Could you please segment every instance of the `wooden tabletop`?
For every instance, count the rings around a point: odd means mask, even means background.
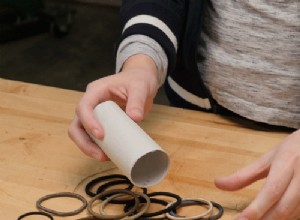
[[[70,122],[74,115],[74,109],[82,94],[78,92],[8,80],[0,79],[0,219],[16,219],[20,215],[29,211],[36,211],[35,202],[44,195],[59,192],[76,192],[88,199],[84,192],[84,186],[92,178],[100,175],[119,172],[111,162],[100,163],[84,155],[68,137],[67,130]],[[225,213],[221,219],[232,219],[254,198],[263,182],[263,180],[237,192],[225,192],[216,188],[213,183],[215,177],[230,174],[254,160],[262,154],[281,142],[288,133],[276,131],[258,130],[249,128],[243,123],[216,115],[206,113],[155,105],[153,109],[140,125],[171,157],[171,166],[168,175],[161,183],[149,189],[149,191],[167,191],[176,193],[183,197],[200,197],[220,203],[225,209]],[[80,204],[78,200],[62,198],[48,201],[44,205],[64,211],[75,210]],[[87,212],[85,211],[78,216],[60,218],[55,216],[55,219],[74,219],[87,216]]]

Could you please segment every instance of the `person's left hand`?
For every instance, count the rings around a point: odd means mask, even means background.
[[[262,188],[256,197],[246,209],[238,216],[237,220],[288,220],[300,217],[300,129],[290,135],[279,145],[249,165],[229,176],[217,178],[215,181],[216,186],[221,189],[231,191],[240,189],[260,179],[267,177],[266,181]]]

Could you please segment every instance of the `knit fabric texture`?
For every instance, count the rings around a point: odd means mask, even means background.
[[[221,105],[236,113],[252,120],[271,124],[296,128],[300,128],[300,0],[294,0],[284,1],[280,0],[268,1],[261,0],[237,1],[233,0],[223,1],[213,0],[210,8],[204,15],[204,25],[198,50],[198,67],[205,84],[209,89],[214,99]]]

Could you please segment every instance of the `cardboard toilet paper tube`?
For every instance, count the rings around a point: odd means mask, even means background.
[[[169,166],[169,158],[165,151],[148,135],[115,103],[112,101],[107,101],[95,106],[94,113],[96,118],[102,126],[104,130],[104,140],[99,140],[91,136],[93,139],[101,148],[111,160],[136,186],[143,187],[148,187],[158,183],[166,176]]]

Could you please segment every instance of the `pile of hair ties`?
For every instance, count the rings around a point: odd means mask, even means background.
[[[183,199],[178,195],[168,192],[154,192],[148,193],[146,188],[142,188],[142,192],[133,191],[134,186],[126,176],[119,174],[113,174],[111,175],[101,176],[89,182],[86,186],[85,190],[86,194],[92,198],[88,203],[83,196],[75,193],[65,192],[52,194],[41,197],[36,203],[36,207],[41,211],[37,212],[29,212],[22,215],[17,219],[20,220],[32,215],[40,215],[45,216],[52,220],[54,219],[53,216],[72,216],[80,213],[87,208],[87,209],[91,216],[79,219],[77,220],[94,220],[98,219],[107,220],[170,220],[186,220],[190,219],[199,220],[218,220],[223,214],[223,207],[217,203],[200,198],[189,198]],[[71,212],[61,212],[47,208],[42,205],[43,202],[52,198],[57,198],[60,197],[69,197],[78,199],[82,202],[82,206],[79,208]],[[197,205],[205,207],[208,210],[193,216],[181,216],[177,214],[177,209],[187,206],[191,206],[193,205]],[[118,215],[113,215],[105,213],[105,207],[109,204],[119,204],[123,206],[124,212]],[[151,213],[147,212],[152,203],[163,205],[164,209]],[[123,189],[114,189],[108,190],[108,188],[118,185],[127,185],[127,188]],[[156,198],[156,196],[170,197],[176,200],[172,202]],[[100,201],[99,206],[99,212],[95,212],[93,208],[96,201]],[[96,192],[92,192],[92,190],[97,184],[99,186]],[[213,211],[214,207],[218,210],[217,214],[213,215]]]

